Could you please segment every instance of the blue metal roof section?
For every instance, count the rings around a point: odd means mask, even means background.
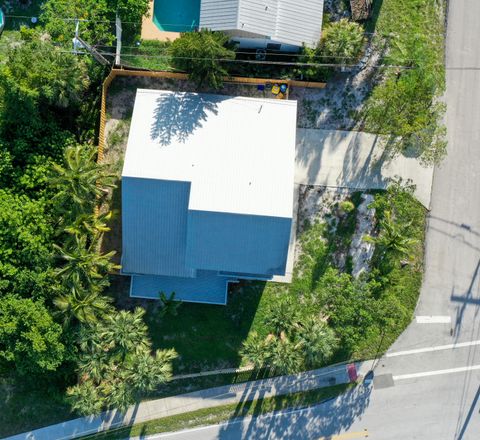
[[[225,305],[227,301],[228,285],[231,281],[236,283],[237,279],[218,276],[216,272],[208,271],[198,271],[196,278],[165,277],[163,276],[132,276],[130,297],[158,299],[160,292],[164,292],[168,296],[175,291],[175,299],[190,302],[195,302],[211,304]]]
[[[270,276],[285,274],[292,219],[288,218],[203,211],[189,210],[188,216],[186,264],[190,267],[207,270],[215,270],[225,272],[246,273]]]
[[[127,177],[123,176],[122,184],[122,272],[126,274],[137,274],[162,275],[180,277],[195,277],[197,271],[193,268],[188,268],[185,263],[185,258],[187,234],[187,218],[190,189],[190,182],[181,182]]]

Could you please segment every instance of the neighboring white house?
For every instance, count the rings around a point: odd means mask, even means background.
[[[200,28],[206,28],[216,31],[223,31],[232,37],[241,47],[258,48],[287,51],[296,51],[303,45],[312,48],[316,46],[321,36],[324,0],[201,0],[200,13]]]

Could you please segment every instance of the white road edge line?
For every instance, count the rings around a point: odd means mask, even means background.
[[[475,370],[480,370],[480,365],[472,365],[474,366],[461,367],[449,369],[430,371],[418,373],[409,374],[393,376],[393,380],[396,381],[415,378],[425,377],[438,375],[456,373]]]
[[[451,323],[451,317],[449,316],[433,316],[429,315],[427,316],[416,316],[416,323],[421,324],[436,324],[441,323],[446,324]]]
[[[460,348],[472,346],[480,345],[480,340],[476,340],[474,341],[464,342],[445,345],[434,346],[430,347],[409,350],[394,352],[385,354],[385,357],[394,357],[399,356],[416,354],[420,353],[431,352]]]

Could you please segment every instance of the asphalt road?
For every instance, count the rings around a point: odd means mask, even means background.
[[[426,253],[426,271],[420,299],[416,312],[417,316],[434,315],[451,322],[432,324],[413,323],[392,347],[391,352],[408,351],[404,355],[382,358],[375,369],[377,381],[373,387],[359,387],[336,400],[300,411],[237,421],[188,431],[150,437],[181,440],[242,439],[363,439],[368,431],[369,440],[480,440],[480,263],[480,0],[450,0],[447,46],[447,85],[446,100],[448,108],[446,118],[449,144],[447,160],[435,172],[432,197],[432,208],[427,232]],[[432,346],[455,344],[464,343],[456,348],[441,347],[429,352]],[[427,350],[416,353],[407,353],[414,349]]]

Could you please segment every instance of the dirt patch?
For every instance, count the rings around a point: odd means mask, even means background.
[[[374,85],[380,80],[378,65],[382,58],[382,51],[369,44],[363,57],[355,68],[346,68],[328,81],[325,89],[295,88],[290,91],[290,99],[298,100],[298,115],[297,124],[299,128],[316,128],[338,130],[361,130],[361,122],[358,117],[362,110],[365,102],[372,90]]]
[[[375,226],[375,209],[369,207],[374,200],[374,196],[370,194],[362,194],[362,201],[358,208],[355,232],[352,238],[349,254],[352,260],[352,276],[357,278],[363,273],[370,271],[370,263],[373,256],[375,247],[374,244],[365,240],[365,236],[372,234]]]

